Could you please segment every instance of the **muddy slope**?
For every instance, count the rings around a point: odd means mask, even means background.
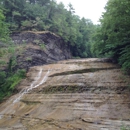
[[[81,60],[71,60],[58,62],[57,64],[53,64],[42,66],[32,67],[27,74],[27,78],[18,85],[17,90],[20,93],[13,96],[7,101],[0,105],[0,130],[119,130],[124,125],[130,128],[130,94],[127,88],[128,84],[129,77],[127,78],[123,75],[120,69],[117,65],[111,63],[105,59],[83,59]]]

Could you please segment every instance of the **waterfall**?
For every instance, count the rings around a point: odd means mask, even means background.
[[[38,87],[44,83],[47,79],[48,75],[50,71],[49,69],[48,71],[45,75],[41,82],[39,84],[35,85],[38,81],[40,78],[42,73],[42,69],[41,68],[36,79],[33,83],[32,82],[29,88],[22,89],[19,93],[20,96],[13,101],[13,103],[19,102],[22,96],[27,93],[33,89]]]
[[[0,121],[3,117],[3,114],[0,115]]]

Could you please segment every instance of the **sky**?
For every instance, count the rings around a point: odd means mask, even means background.
[[[67,8],[67,6],[70,2],[72,4],[74,9],[75,9],[75,14],[81,16],[79,17],[84,17],[90,19],[91,19],[94,24],[98,24],[99,22],[98,23],[100,16],[101,18],[102,12],[105,12],[104,8],[108,0],[55,0],[59,3],[60,2],[64,3],[64,4]]]

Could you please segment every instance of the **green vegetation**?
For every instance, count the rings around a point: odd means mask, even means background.
[[[95,42],[92,47],[92,50],[95,56],[101,57],[105,56],[114,58],[116,62],[117,61],[122,67],[124,71],[125,69],[130,75],[130,25],[130,1],[128,0],[121,0],[123,1],[117,0],[109,0],[106,6],[106,12],[105,12],[100,20],[101,23],[102,24],[97,27],[96,35],[95,33],[94,40]]]
[[[40,43],[40,48],[43,50],[47,49],[46,48],[44,43],[42,43],[41,45]]]
[[[1,78],[0,83],[0,101],[1,101],[6,97],[10,96],[15,88],[16,86],[21,80],[22,79],[25,77],[25,70],[20,70],[15,73],[16,74],[10,73],[8,71],[8,73],[1,71],[0,72],[0,80]]]
[[[109,0],[105,8],[106,12],[102,16],[100,20],[101,24],[99,25],[94,25],[90,19],[81,18],[75,14],[75,10],[71,4],[69,4],[67,10],[63,3],[57,3],[56,0],[21,0],[0,0],[0,41],[5,41],[9,34],[9,30],[10,32],[19,31],[50,31],[55,33],[62,37],[69,45],[69,47],[74,57],[86,58],[87,57],[111,57],[121,65],[123,69],[130,73],[130,25],[129,27],[130,21],[130,0],[124,0],[120,2],[120,0]],[[0,49],[0,57],[4,54],[6,50]],[[36,40],[33,41],[37,44],[40,44],[40,41]],[[39,45],[43,50],[45,49],[43,44]],[[9,51],[13,51],[10,47]]]
[[[14,71],[13,69],[17,64],[16,57],[16,53],[20,51],[22,47],[20,46],[14,46],[14,44],[2,43],[6,45],[5,47],[0,48],[0,101],[6,97],[10,96],[18,83],[25,77],[25,70],[20,70]]]
[[[32,61],[32,57],[28,57],[27,56],[26,61]]]
[[[6,23],[8,23],[10,31],[12,32],[17,31],[50,31],[55,33],[61,36],[65,41],[69,43],[69,47],[74,57],[92,57],[91,53],[90,48],[92,41],[91,35],[92,35],[95,29],[95,25],[93,25],[92,21],[88,19],[82,18],[74,14],[74,10],[72,5],[70,4],[68,5],[68,9],[66,9],[63,3],[59,3],[59,4],[54,0],[4,0],[0,0],[0,5],[6,17]],[[37,44],[40,42],[37,40],[35,40],[35,43]]]
[[[0,41],[4,41],[5,42],[9,37],[9,32],[8,25],[5,21],[5,17],[3,13],[3,10],[0,9]]]
[[[12,42],[7,42],[10,40],[9,36],[9,32],[8,25],[5,21],[5,17],[2,10],[0,10],[0,101],[1,101],[5,98],[11,95],[16,86],[21,80],[21,79],[25,77],[25,70],[17,70],[17,72],[13,71],[13,67],[17,64],[16,61],[15,53],[21,49],[18,48],[20,48],[19,46],[15,46]]]
[[[125,126],[123,125],[120,130],[130,130],[130,127]]]
[[[112,57],[116,62],[122,66],[123,70],[130,74],[130,14],[130,0],[109,0],[105,8],[106,12],[102,16],[100,20],[101,24],[99,25],[94,25],[90,19],[81,18],[75,14],[75,10],[71,4],[68,5],[68,9],[66,9],[63,3],[57,3],[56,0],[0,0],[0,71],[0,99],[1,99],[8,95],[12,92],[15,87],[23,77],[23,71],[19,70],[13,74],[13,67],[17,64],[16,57],[17,53],[21,53],[26,46],[15,45],[7,41],[11,41],[9,37],[10,33],[14,32],[27,31],[50,31],[60,36],[68,43],[67,45],[70,49],[72,53],[73,57],[87,58],[94,57]],[[41,49],[45,50],[45,45],[35,38],[34,43],[38,44],[41,48]],[[27,57],[26,61],[32,61],[31,57]],[[7,71],[1,71],[5,69]]]
[[[4,71],[0,70],[0,101],[5,97],[7,97],[11,95],[13,91],[16,86],[21,80],[21,79],[25,77],[25,70],[18,70],[17,72],[13,72],[12,70],[13,68],[16,64],[16,60],[14,56],[12,56],[9,60],[8,65],[6,71]]]

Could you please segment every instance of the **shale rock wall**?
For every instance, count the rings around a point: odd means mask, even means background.
[[[53,33],[48,31],[40,32],[34,32],[28,31],[30,32],[15,33],[11,35],[13,42],[17,45],[25,45],[26,47],[26,49],[21,52],[22,53],[17,54],[16,61],[17,59],[17,64],[15,67],[15,69],[19,69],[18,68],[22,69],[22,68],[27,70],[29,67],[46,64],[51,63],[53,63],[60,60],[69,59],[71,58],[71,53],[69,47],[69,43],[67,43],[60,37]]]

